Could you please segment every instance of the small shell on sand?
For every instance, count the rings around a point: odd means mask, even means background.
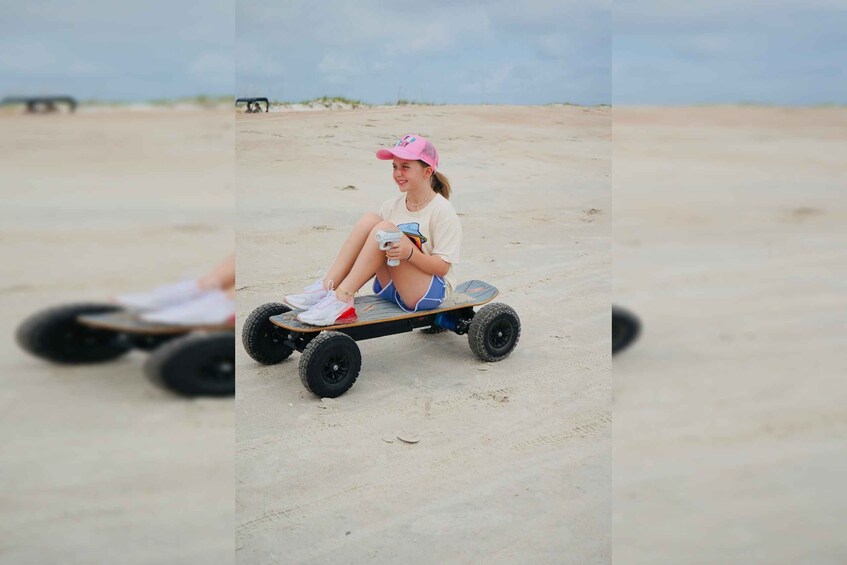
[[[333,408],[337,407],[338,403],[336,399],[326,397],[322,397],[317,407],[325,409],[328,408]]]

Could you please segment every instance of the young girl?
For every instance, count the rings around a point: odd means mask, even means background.
[[[412,312],[437,308],[451,292],[456,283],[452,266],[459,262],[462,232],[458,216],[449,201],[451,190],[448,180],[438,169],[438,154],[432,143],[418,135],[408,134],[390,148],[376,152],[377,159],[393,161],[393,178],[401,193],[382,204],[379,214],[367,213],[358,221],[342,246],[340,252],[324,278],[305,288],[303,293],[285,296],[282,301],[294,308],[304,310],[297,315],[298,320],[312,325],[325,326],[356,321],[354,296],[367,281],[375,277],[373,291],[380,298],[394,302],[405,311]],[[386,251],[380,250],[375,234],[379,231],[401,231],[405,236]],[[388,266],[387,259],[399,260],[398,266]]]

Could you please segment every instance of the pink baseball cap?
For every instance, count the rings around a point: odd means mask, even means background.
[[[391,149],[382,149],[376,152],[377,158],[383,160],[390,160],[396,157],[409,160],[421,160],[431,166],[435,172],[438,167],[438,154],[433,144],[423,137],[415,134],[409,134],[400,139]]]

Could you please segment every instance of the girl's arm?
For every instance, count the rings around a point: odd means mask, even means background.
[[[411,257],[407,260],[419,269],[429,274],[445,277],[451,265],[439,256],[431,256],[419,250],[416,246],[412,245]]]
[[[404,261],[408,261],[422,271],[428,274],[445,277],[451,265],[439,256],[431,256],[419,250],[408,237],[404,237],[385,253],[388,258]]]

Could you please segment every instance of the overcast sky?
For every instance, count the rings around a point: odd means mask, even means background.
[[[484,103],[537,104],[560,102],[590,104],[611,103],[611,2],[589,2],[578,0],[549,0],[469,2],[431,0],[409,10],[409,4],[383,0],[325,0],[321,2],[259,0],[236,14],[237,43],[236,84],[240,93],[271,96],[280,99],[295,101],[326,95],[339,95],[372,103],[395,102],[398,98],[437,103]]]
[[[146,0],[138,2],[125,2],[110,0],[21,1],[0,0],[0,95],[67,93],[81,99],[110,99],[131,101],[207,94],[230,95],[234,92],[234,10],[232,0]]]
[[[393,102],[400,98],[424,102],[537,104],[551,102],[641,104],[734,103],[817,104],[847,102],[847,3],[843,0],[717,0],[690,2],[671,0],[628,0],[608,1],[547,0],[478,2],[433,0],[411,10],[385,0],[307,2],[288,0],[151,0],[131,4],[109,0],[28,2],[4,1],[0,26],[0,95],[67,93],[82,99],[140,100],[200,95],[263,95],[279,100],[297,101],[325,95],[350,97],[372,103]]]
[[[619,0],[614,3],[613,100],[615,104],[679,104],[748,102],[799,105],[847,102],[847,0],[716,0],[689,2],[673,0]]]

